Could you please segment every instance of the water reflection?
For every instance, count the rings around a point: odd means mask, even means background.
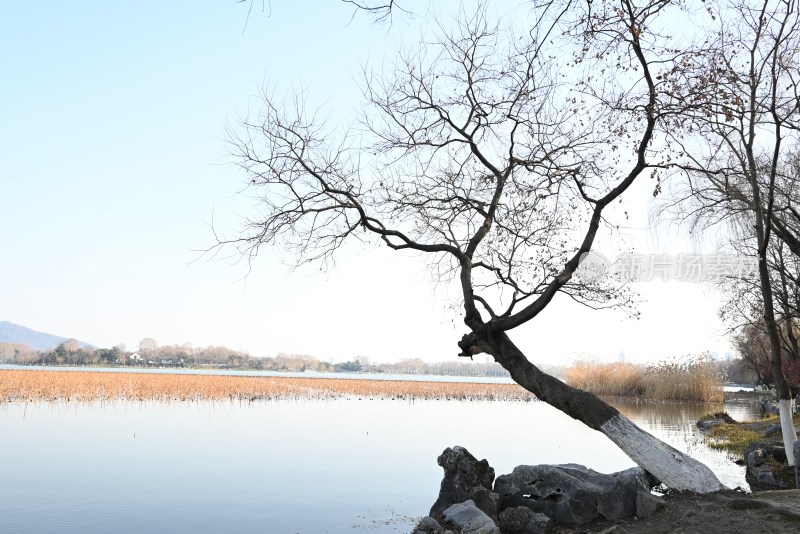
[[[734,464],[731,457],[725,452],[711,449],[704,444],[702,432],[696,427],[696,421],[705,414],[725,410],[738,421],[757,419],[760,415],[757,405],[746,403],[728,403],[721,405],[662,403],[656,404],[634,404],[620,403],[615,405],[617,409],[645,429],[676,448],[689,454],[708,465],[726,486],[733,488],[738,487],[749,488],[744,479],[744,469]]]
[[[463,445],[480,458],[487,458],[499,475],[520,464],[577,462],[607,473],[634,465],[610,440],[541,402],[342,400],[291,400],[232,403],[197,402],[76,404],[12,403],[0,407],[0,479],[0,532],[287,532],[316,533],[366,529],[371,532],[407,532],[415,516],[425,514],[437,495],[441,474],[436,458],[446,446]],[[619,410],[658,437],[706,462],[728,486],[744,485],[743,472],[722,454],[707,448],[699,441],[694,421],[710,409],[699,406],[657,405],[620,405]]]
[[[735,419],[741,421],[756,419],[760,417],[759,407],[757,403],[743,402],[727,402],[723,405],[716,404],[686,403],[637,403],[615,402],[614,406],[626,416],[637,421],[646,422],[651,428],[673,428],[682,426],[688,421],[696,421],[702,416],[712,412],[725,411]]]

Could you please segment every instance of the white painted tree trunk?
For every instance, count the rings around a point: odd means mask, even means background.
[[[700,493],[709,493],[725,489],[716,476],[707,466],[665,443],[638,427],[618,411],[593,394],[573,387],[543,372],[529,361],[504,332],[492,335],[491,341],[485,341],[473,334],[465,335],[459,343],[459,347],[466,353],[474,346],[478,346],[493,355],[498,362],[509,371],[513,380],[545,402],[573,418],[604,434],[638,465],[672,489]],[[476,330],[480,328],[481,323],[477,322],[470,327]]]
[[[792,400],[786,399],[779,399],[779,411],[782,434],[788,465],[795,466],[795,460],[793,450],[793,444],[798,439],[794,427],[792,415]]]
[[[677,450],[636,426],[621,413],[604,422],[600,430],[629,456],[633,461],[660,480],[663,484],[675,490],[708,493],[726,489],[711,470],[704,464]]]

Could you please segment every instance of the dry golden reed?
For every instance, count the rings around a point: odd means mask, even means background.
[[[685,361],[672,361],[646,367],[621,362],[606,364],[581,362],[566,371],[566,380],[568,384],[589,391],[598,395],[615,396],[632,396],[662,401],[722,402],[724,396],[722,378],[714,361],[705,355]]]
[[[500,384],[451,382],[275,377],[225,376],[215,375],[34,370],[0,370],[0,402],[33,401],[59,402],[64,401],[90,402],[104,400],[164,401],[219,400],[321,399],[345,397],[403,399],[482,400],[533,400],[534,396],[516,384]]]
[[[642,396],[644,392],[642,383],[643,371],[640,367],[626,363],[619,363],[601,364],[580,362],[565,371],[566,382],[570,385],[599,395],[616,396]]]

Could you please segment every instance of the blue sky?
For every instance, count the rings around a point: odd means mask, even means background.
[[[366,61],[379,61],[395,42],[417,40],[425,14],[413,21],[398,20],[392,28],[376,26],[338,2],[315,2],[312,9],[301,9],[297,3],[272,2],[263,13],[258,2],[247,21],[247,5],[230,2],[19,2],[6,5],[0,24],[0,117],[0,197],[4,202],[0,215],[0,319],[107,347],[121,342],[133,349],[144,336],[163,344],[191,342],[197,345],[222,344],[258,355],[292,352],[342,360],[365,354],[376,361],[412,357],[441,361],[455,356],[463,327],[448,305],[457,296],[431,283],[420,259],[368,247],[349,247],[332,270],[307,269],[292,273],[267,249],[249,273],[244,262],[203,257],[197,252],[215,243],[210,224],[229,232],[253,206],[238,194],[243,178],[231,164],[225,140],[226,128],[259,106],[258,93],[265,84],[282,93],[302,88],[313,102],[326,103],[337,121],[358,111],[358,74]],[[622,349],[631,360],[728,349],[715,316],[716,297],[707,287],[674,283],[642,286],[648,302],[642,306],[643,319],[633,322],[616,312],[590,313],[560,301],[520,334],[522,343],[537,362],[583,356],[615,357]],[[633,241],[647,248],[646,220],[648,191],[644,187],[632,192]]]

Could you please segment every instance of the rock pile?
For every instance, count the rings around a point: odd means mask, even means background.
[[[781,424],[761,425],[757,431],[763,434],[764,440],[751,443],[746,447],[743,459],[736,462],[746,466],[745,478],[752,492],[790,489],[800,486],[800,467],[796,465],[793,469],[787,463],[787,455],[782,440]],[[724,424],[738,424],[726,412],[706,415],[697,422],[697,427],[704,431],[708,431]],[[762,411],[767,407],[774,405],[777,409],[776,401],[765,400],[762,404]],[[800,442],[795,442],[794,446],[800,453]],[[749,428],[747,423],[744,428]]]
[[[785,449],[782,445],[766,442],[756,442],[747,446],[744,455],[746,467],[745,478],[752,491],[779,490],[788,489],[792,487],[791,481],[780,476],[781,468],[788,461]]]
[[[518,466],[511,473],[495,478],[494,471],[485,460],[478,460],[463,447],[456,446],[445,450],[438,459],[438,464],[445,469],[439,495],[428,516],[424,517],[414,530],[414,534],[445,534],[456,529],[464,534],[533,534],[547,532],[555,522],[570,525],[582,525],[597,519],[615,520],[634,516],[646,517],[656,512],[663,504],[660,499],[649,492],[658,482],[639,467],[608,475],[602,474],[577,464]]]

